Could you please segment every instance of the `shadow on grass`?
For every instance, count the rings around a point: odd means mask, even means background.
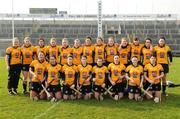
[[[155,104],[153,100],[144,100],[141,102],[137,102],[134,100],[130,100],[126,97],[123,99],[118,101],[114,101],[114,100],[109,98],[109,97],[106,98],[102,101],[98,101],[94,99],[88,100],[73,100],[63,101],[63,103],[69,103],[75,105],[95,106],[99,107],[108,108],[125,108],[130,109],[136,111],[148,111],[152,110],[156,108],[165,108],[174,107],[172,108],[180,107],[180,95],[174,94],[171,93],[169,97],[165,98],[165,97],[162,98],[162,102],[158,104]]]

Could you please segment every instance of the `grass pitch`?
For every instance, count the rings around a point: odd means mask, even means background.
[[[180,87],[172,88],[168,88],[167,91],[170,95],[166,98],[163,98],[161,104],[155,104],[152,100],[148,101],[139,102],[131,101],[126,98],[119,101],[115,101],[109,98],[105,98],[105,101],[99,102],[93,99],[86,101],[85,100],[63,101],[53,104],[47,101],[43,101],[33,102],[27,97],[22,94],[22,82],[20,79],[18,91],[20,93],[16,96],[9,96],[7,93],[7,72],[4,60],[4,58],[0,58],[0,119],[57,119],[61,118],[86,119],[121,119],[122,118],[129,119],[180,119]],[[170,67],[170,72],[167,78],[175,83],[180,83],[180,58],[174,58],[174,62]]]

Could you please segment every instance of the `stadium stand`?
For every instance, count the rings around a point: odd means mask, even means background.
[[[30,36],[32,39],[32,44],[36,44],[39,37],[44,37],[47,44],[51,37],[57,37],[59,45],[62,38],[67,37],[70,41],[71,45],[73,43],[73,39],[79,38],[83,42],[84,36],[91,36],[94,42],[97,35],[97,24],[96,15],[85,15],[87,16],[79,15],[60,16],[42,15],[44,16],[39,15],[35,16],[28,14],[19,14],[15,16],[14,26],[15,30],[15,36],[19,37],[22,40],[26,36]],[[153,43],[157,43],[158,38],[161,36],[165,36],[167,39],[167,44],[169,44],[173,50],[174,54],[180,54],[180,21],[176,19],[175,15],[166,15],[162,16],[158,15],[154,17],[154,15],[145,16],[141,17],[136,17],[136,20],[132,15],[132,19],[130,16],[112,15],[104,15],[103,20],[103,36],[106,41],[109,36],[115,36],[118,43],[121,37],[125,37],[132,38],[132,36],[140,36],[142,40],[146,37],[149,37],[153,39]],[[12,39],[12,29],[11,14],[0,14],[1,17],[0,22],[0,39]],[[1,40],[0,45],[1,53],[8,46],[8,42],[4,43]]]

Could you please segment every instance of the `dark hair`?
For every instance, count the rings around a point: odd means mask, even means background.
[[[145,43],[148,39],[152,44],[152,42],[151,38],[145,38]]]
[[[136,56],[132,56],[131,59],[133,58],[137,58],[138,60],[138,57]]]
[[[38,52],[38,56],[39,54],[39,53],[43,53],[44,55],[45,57],[45,55],[44,51],[40,50]]]
[[[139,41],[140,40],[139,37],[137,37],[137,36],[133,38],[133,41]]]
[[[73,58],[72,54],[70,54],[66,57],[69,58]]]
[[[160,39],[163,39],[165,42],[166,38],[163,36],[161,36]]]
[[[53,56],[49,56],[55,58],[56,60],[56,56],[55,55],[51,55]]]
[[[87,60],[87,56],[86,55],[82,55],[81,58],[82,60],[82,58],[86,58]]]
[[[38,40],[38,43],[41,39],[44,43],[45,41],[43,37],[42,38],[41,36]]]
[[[119,56],[118,54],[115,54],[114,57],[116,56],[120,57]]]
[[[101,39],[99,40],[103,41],[103,38],[101,37],[97,37],[97,39]]]
[[[102,57],[98,57],[98,59],[103,60],[103,58]]]
[[[85,40],[88,39],[90,39],[92,42],[92,38],[90,36],[86,36]]]

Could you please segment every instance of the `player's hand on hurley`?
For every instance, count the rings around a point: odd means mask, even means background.
[[[105,83],[104,83],[100,86],[103,88],[105,88]]]
[[[70,86],[71,89],[75,88],[75,85],[74,84]]]
[[[113,80],[111,83],[114,87],[115,83]]]
[[[93,82],[97,81],[96,80],[96,78],[93,78]]]
[[[85,81],[83,82],[87,84],[91,82],[89,80],[85,80]]]

